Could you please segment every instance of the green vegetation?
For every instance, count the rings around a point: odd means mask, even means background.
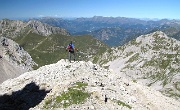
[[[131,109],[133,108],[129,105],[119,100],[117,101],[118,105],[126,107],[130,109]]]
[[[179,63],[179,59],[177,57],[179,56],[176,54],[161,54],[156,58],[157,57],[153,57],[151,60],[144,63],[143,67],[152,66],[153,66],[160,69],[164,70],[167,69],[171,69],[169,70],[173,69],[171,66],[171,65],[173,62],[173,61],[177,63]]]
[[[137,80],[135,79],[131,80],[135,83],[137,83]]]
[[[131,62],[135,61],[139,59],[139,53],[137,53],[133,55],[127,62]]]
[[[179,70],[178,68],[173,68],[176,67],[171,64],[173,64],[178,66],[180,60],[179,59],[177,54],[159,54],[159,56],[157,57],[153,57],[151,60],[144,63],[143,68],[149,67],[152,66],[156,71],[156,72],[154,71],[150,71],[148,72],[152,74],[146,74],[145,78],[150,78],[154,81],[148,85],[150,86],[154,83],[158,81],[162,81],[162,85],[163,87],[172,81],[173,76],[180,71]],[[167,70],[169,71],[167,74]]]
[[[76,86],[73,87],[78,88],[83,88],[83,89],[87,86],[89,85],[87,83],[77,82],[76,81]]]
[[[93,60],[93,63],[97,63],[99,59],[98,55],[97,57],[96,55]]]
[[[171,92],[169,93],[171,98],[172,97],[179,99],[180,98],[180,94],[175,93]]]
[[[136,40],[137,39],[134,39],[130,41],[131,46],[132,45],[136,45],[137,46],[141,44],[142,42],[137,43]]]
[[[93,59],[93,63],[98,63],[98,61],[101,57],[105,51],[109,49],[110,50],[108,47],[104,48],[100,47],[102,48],[99,48],[98,52],[95,54],[94,55]],[[105,63],[104,60],[103,63]]]
[[[141,48],[141,52],[145,53],[149,50],[143,46]]]
[[[38,69],[36,68],[49,64],[55,63],[61,59],[67,59],[68,57],[68,53],[65,49],[70,42],[72,40],[75,45],[75,47],[80,51],[76,51],[76,59],[79,60],[89,60],[90,58],[86,56],[91,56],[91,58],[92,60],[94,56],[94,59],[95,63],[97,60],[95,60],[95,59],[99,59],[99,57],[97,57],[107,50],[109,47],[101,42],[92,37],[88,35],[80,36],[68,36],[60,35],[42,36],[31,32],[27,32],[24,34],[22,34],[14,39],[17,43],[19,43],[21,47],[22,47],[30,54],[33,59],[38,65],[38,67],[34,67],[34,69]]]
[[[155,39],[153,43],[154,44],[152,50],[154,50],[158,51],[162,49],[166,49],[167,47],[166,41],[164,40],[167,40],[163,37],[159,37],[159,34],[155,33],[154,35]]]
[[[177,91],[178,90],[180,93],[180,82],[175,83],[174,85]]]
[[[89,93],[85,91],[85,87],[89,85],[87,83],[77,82],[76,82],[74,86],[67,89],[69,90],[67,92],[63,92],[60,96],[58,96],[54,99],[54,103],[52,100],[46,100],[45,103],[44,108],[48,109],[53,107],[54,108],[62,108],[60,107],[66,108],[71,105],[74,104],[80,104],[84,102],[89,96],[90,98],[90,93]]]
[[[133,52],[127,52],[126,57],[127,57],[133,54]]]
[[[180,96],[179,92],[177,92],[176,93],[173,89],[169,88],[165,91],[163,91],[163,94],[168,95],[170,97],[172,97],[178,100],[180,97]],[[180,84],[180,82],[177,82],[174,86],[178,84]],[[180,90],[176,88],[178,91],[180,91]]]
[[[168,60],[162,60],[162,61],[159,65],[159,67],[163,69],[167,69],[167,68],[170,64],[171,63],[171,59],[166,59]]]
[[[153,37],[158,38],[159,34],[157,33],[156,32],[153,36]]]
[[[116,49],[123,51],[124,51],[126,47],[124,46],[120,46]]]

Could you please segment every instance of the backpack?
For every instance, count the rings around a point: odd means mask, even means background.
[[[68,48],[68,50],[73,51],[74,50],[71,43],[70,45],[69,43]]]

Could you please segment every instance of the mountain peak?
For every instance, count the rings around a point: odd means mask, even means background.
[[[167,35],[160,31],[157,31],[146,35],[142,35],[126,44],[126,45],[116,48],[112,49],[110,53],[108,53],[103,54],[107,56],[110,54],[111,57],[112,61],[110,61],[104,66],[109,66],[110,69],[112,69],[120,75],[132,80],[136,79],[136,82],[139,82],[156,89],[160,91],[164,94],[168,96],[170,96],[178,100],[179,100],[179,88],[176,86],[180,83],[176,80],[180,80],[178,76],[179,76],[180,58],[180,41],[177,40],[173,38],[168,37]]]
[[[66,32],[66,30],[58,27],[54,27],[47,24],[44,24],[39,21],[35,20],[31,20],[27,23],[27,27],[28,26],[34,29],[33,32],[34,32],[41,35],[48,36],[52,34],[56,34],[67,35],[69,36],[69,33]]]
[[[57,27],[54,27],[47,24],[44,24],[39,21],[35,20],[31,20],[28,22],[27,23],[19,20],[10,20],[6,19],[8,20],[0,20],[0,36],[11,38],[14,38],[20,35],[27,34],[32,31],[34,33],[36,33],[44,36],[48,36],[54,34],[58,34],[65,35],[69,36],[70,35],[65,29]]]
[[[168,37],[164,32],[160,31],[155,31],[155,32],[145,35],[141,35],[147,37],[161,38],[168,38]]]

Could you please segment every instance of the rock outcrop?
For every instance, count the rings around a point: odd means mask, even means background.
[[[33,32],[44,36],[48,36],[54,34],[69,35],[69,34],[65,29],[57,27],[54,27],[47,24],[44,24],[39,21],[34,20],[30,20],[26,25],[26,27],[29,27],[34,29]]]
[[[31,110],[44,109],[60,109],[75,110],[80,109],[103,110],[111,110],[120,109],[124,110],[128,109],[141,110],[176,110],[180,108],[180,103],[174,99],[167,97],[163,95],[159,92],[155,90],[126,79],[117,74],[112,71],[103,68],[90,62],[85,62],[83,61],[70,63],[64,60],[60,60],[60,61],[54,64],[44,66],[35,71],[27,72],[18,77],[14,79],[10,79],[4,82],[0,86],[0,108],[12,107],[13,106],[18,109],[26,107]],[[34,94],[39,94],[40,98],[39,98]],[[5,101],[1,98],[7,97]],[[9,103],[7,102],[13,102],[13,105]],[[27,100],[27,94],[29,94]],[[33,101],[35,103],[30,103]]]
[[[0,60],[1,64],[0,65],[0,83],[1,83],[6,80],[10,78],[12,78],[16,77],[25,72],[33,70],[33,66],[35,66],[37,65],[33,60],[29,54],[21,47],[15,42],[14,41],[4,37],[0,37],[0,56],[1,56]]]

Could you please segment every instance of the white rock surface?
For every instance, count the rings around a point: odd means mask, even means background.
[[[44,66],[35,71],[27,72],[18,77],[14,79],[10,79],[4,82],[0,86],[0,95],[10,94],[14,91],[20,90],[28,84],[34,82],[42,89],[51,90],[49,92],[41,103],[30,110],[39,110],[44,109],[43,106],[45,104],[45,100],[50,99],[57,96],[62,92],[67,90],[70,86],[76,82],[84,82],[89,83],[85,90],[91,94],[90,98],[89,98],[82,104],[68,106],[67,110],[81,110],[85,109],[96,110],[115,110],[119,109],[124,110],[130,109],[128,107],[117,104],[116,100],[122,101],[132,107],[132,110],[176,110],[180,109],[180,103],[174,99],[166,97],[159,92],[155,90],[150,88],[131,81],[124,78],[117,74],[112,71],[100,67],[100,66],[96,65],[91,62],[85,62],[83,61],[70,63],[64,60],[60,60],[60,61],[54,64]],[[106,95],[108,99],[106,104],[104,101]],[[63,108],[58,108],[60,110]]]

